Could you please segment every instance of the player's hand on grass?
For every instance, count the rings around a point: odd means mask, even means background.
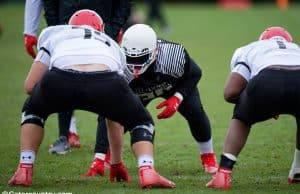
[[[121,161],[120,163],[114,164],[111,165],[110,172],[110,181],[112,182],[116,181],[119,182],[123,181],[130,182],[132,181],[132,179],[129,175],[127,170],[125,166]]]

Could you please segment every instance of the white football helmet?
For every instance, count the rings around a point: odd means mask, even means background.
[[[126,60],[128,71],[136,76],[136,77],[141,74],[145,72],[148,67],[155,61],[156,57],[157,37],[155,32],[150,26],[143,24],[135,24],[126,30],[124,34],[122,39],[121,46],[126,56]]]

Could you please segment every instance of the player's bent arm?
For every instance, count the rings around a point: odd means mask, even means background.
[[[185,66],[185,72],[180,82],[177,86],[176,91],[180,93],[182,96],[184,98],[190,94],[195,87],[197,87],[197,85],[202,76],[202,72],[199,66],[190,58]]]
[[[241,93],[244,89],[246,86],[248,82],[247,81],[244,77],[237,73],[233,72],[234,73],[231,73],[225,85],[224,92],[224,98],[227,102],[232,103],[236,103],[238,100]]]
[[[47,65],[43,63],[38,61],[34,61],[28,74],[24,84],[24,88],[27,94],[31,94],[32,91],[35,86],[42,78],[46,71],[48,71],[48,67]]]

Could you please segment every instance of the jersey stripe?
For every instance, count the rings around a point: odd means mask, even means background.
[[[51,56],[50,52],[44,47],[41,47],[40,50],[42,50],[46,52],[49,56]]]
[[[185,51],[183,46],[179,44],[169,42],[162,40],[158,40],[158,52],[156,64],[157,62],[157,64],[155,72],[160,72],[164,74],[168,74],[169,75],[177,78],[182,76],[184,72],[184,66],[186,62],[185,57]]]
[[[237,65],[242,65],[246,67],[249,71],[251,74],[251,70],[249,66],[244,62],[239,62],[235,64],[235,68]]]

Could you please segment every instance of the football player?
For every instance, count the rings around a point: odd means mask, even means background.
[[[119,0],[113,1],[107,0],[103,1],[77,0],[60,1],[46,0],[26,0],[25,9],[24,34],[25,46],[27,53],[33,57],[35,57],[35,53],[34,49],[37,43],[36,36],[38,29],[39,20],[42,8],[44,8],[44,15],[48,26],[66,24],[73,13],[79,9],[85,8],[93,10],[102,16],[105,26],[105,31],[112,39],[117,40],[118,33],[124,26],[128,17],[129,17],[131,9],[131,0]],[[80,139],[77,132],[75,116],[73,114],[73,109],[59,114],[58,113],[59,135],[57,140],[53,143],[49,149],[49,153],[65,154],[69,151],[70,147],[81,147]]]
[[[187,120],[191,133],[197,144],[199,149],[199,158],[204,168],[205,172],[210,173],[215,173],[218,167],[215,155],[213,149],[213,145],[210,122],[205,112],[201,102],[199,91],[197,85],[201,77],[202,73],[200,68],[190,56],[184,46],[180,44],[171,42],[157,38],[155,31],[150,26],[143,24],[136,24],[126,30],[122,39],[121,46],[125,53],[127,66],[125,73],[131,89],[138,95],[144,106],[146,106],[154,99],[161,97],[167,99],[161,103],[155,108],[160,109],[164,108],[162,112],[156,117],[159,119],[166,119],[174,115],[177,111]],[[98,174],[103,175],[103,167],[104,161],[95,158],[86,176],[94,176]],[[109,146],[104,144],[105,132],[105,125],[99,123],[97,135],[97,141],[95,150],[103,149]]]
[[[79,109],[89,111],[98,114],[107,119],[109,130],[108,136],[111,143],[111,158],[110,181],[131,181],[121,157],[123,131],[115,130],[113,126],[119,123],[130,129],[132,150],[137,158],[145,156],[151,157],[153,153],[153,143],[154,130],[153,121],[150,115],[132,91],[123,77],[123,72],[126,62],[124,54],[117,43],[104,33],[104,25],[101,17],[95,12],[91,10],[79,10],[69,20],[69,25],[60,25],[46,28],[41,34],[38,41],[38,52],[25,82],[25,89],[30,95],[25,102],[22,110],[20,162],[15,173],[8,183],[9,185],[32,186],[33,167],[37,152],[42,141],[44,132],[43,128],[46,120],[50,114],[65,111],[71,109]],[[142,174],[141,183],[146,187],[155,187],[174,188],[175,184],[158,174],[153,167],[144,166],[138,170]],[[147,134],[147,136],[140,135]]]
[[[252,125],[256,123],[264,121],[280,114],[289,114],[294,116],[297,122],[296,145],[294,160],[288,178],[288,183],[300,182],[300,108],[297,106],[300,102],[300,49],[298,45],[293,43],[293,39],[289,32],[281,27],[269,27],[259,36],[259,40],[237,49],[233,55],[230,66],[231,68],[231,73],[225,86],[224,93],[224,97],[227,102],[236,104],[233,111],[233,118],[230,123],[217,173],[206,185],[208,187],[223,189],[229,189],[231,186],[231,173],[238,156],[246,142]]]

